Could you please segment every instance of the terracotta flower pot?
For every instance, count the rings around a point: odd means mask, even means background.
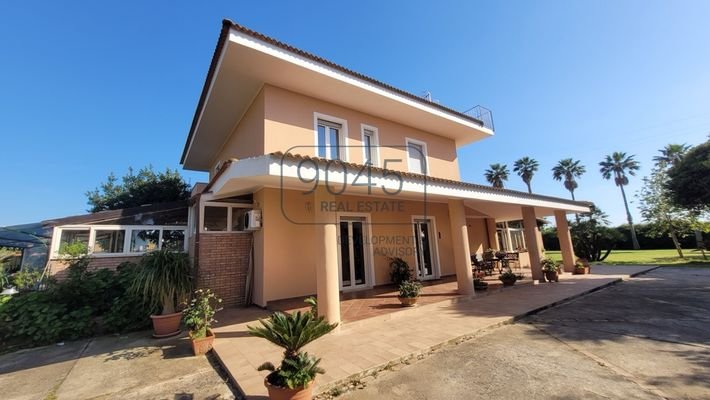
[[[213,348],[213,343],[216,335],[209,329],[207,329],[207,336],[200,338],[193,338],[191,333],[190,335],[193,352],[195,356],[206,354],[208,352]]]
[[[545,278],[550,282],[559,282],[559,277],[557,272],[555,271],[545,271]]]
[[[398,297],[399,300],[402,305],[407,307],[411,307],[416,305],[417,301],[418,298],[414,297]]]
[[[264,383],[269,395],[269,399],[274,400],[311,400],[313,391],[313,380],[309,384],[302,388],[292,389],[284,388],[272,385],[265,378]]]
[[[170,337],[178,334],[181,332],[180,328],[180,324],[182,317],[182,313],[178,312],[177,313],[162,315],[151,315],[150,318],[152,319],[154,331],[153,337],[158,338]]]
[[[591,273],[590,272],[590,267],[584,266],[586,267],[580,268],[575,268],[573,274],[578,275],[582,275]]]

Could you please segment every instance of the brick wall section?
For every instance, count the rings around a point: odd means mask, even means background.
[[[93,257],[90,262],[88,269],[91,271],[103,268],[114,270],[123,262],[132,262],[136,263],[140,261],[141,256],[122,256],[118,257]],[[67,269],[69,265],[66,261],[59,259],[52,259],[50,262],[50,269],[49,274],[59,280],[65,279],[67,273]]]
[[[200,233],[197,239],[195,260],[197,267],[197,282],[199,288],[209,288],[219,297],[223,299],[223,306],[243,305],[246,287],[246,277],[249,265],[252,235],[247,233]]]

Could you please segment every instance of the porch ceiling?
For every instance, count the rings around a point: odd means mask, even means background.
[[[326,173],[332,189],[337,192],[343,187],[341,182],[349,182],[342,194],[349,195],[366,196],[379,199],[443,202],[453,198],[464,200],[466,206],[472,210],[469,215],[480,217],[491,217],[497,220],[512,220],[522,218],[521,206],[530,206],[535,208],[537,218],[552,215],[556,209],[571,212],[588,212],[590,203],[557,198],[489,187],[465,182],[455,181],[409,173],[388,171],[372,167],[370,174],[371,194],[366,185],[353,185],[353,182],[367,183],[367,174],[362,172],[363,166],[339,162],[328,164],[327,160],[288,154],[271,154],[263,156],[227,162],[206,189],[211,192],[215,199],[250,193],[265,187],[281,188],[291,190],[310,191],[316,183],[323,185]],[[385,191],[393,193],[399,191],[396,195],[388,195]]]

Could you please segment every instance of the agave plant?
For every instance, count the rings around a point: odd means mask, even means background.
[[[261,325],[256,327],[247,326],[250,334],[257,337],[263,338],[284,349],[283,361],[277,369],[270,361],[263,364],[257,369],[272,371],[267,378],[268,382],[272,385],[292,389],[306,387],[317,375],[325,372],[318,366],[320,359],[300,351],[304,346],[332,331],[338,324],[328,324],[323,317],[319,317],[310,311],[306,312],[299,312],[288,314],[277,312],[271,315],[269,319],[259,321]]]
[[[140,268],[130,289],[133,293],[143,296],[144,300],[152,307],[162,306],[162,315],[175,314],[175,306],[179,300],[185,299],[192,289],[192,282],[190,261],[187,254],[164,249],[151,252],[144,255],[140,262]]]

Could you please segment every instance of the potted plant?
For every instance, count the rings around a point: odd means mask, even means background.
[[[516,282],[518,279],[522,279],[522,275],[520,275],[516,274],[511,271],[506,271],[501,274],[500,273],[499,279],[503,284],[503,286],[513,286]]]
[[[399,289],[399,294],[398,298],[401,304],[404,306],[410,307],[415,305],[419,296],[422,286],[420,282],[414,281],[405,281],[400,284]]]
[[[482,291],[487,290],[488,287],[488,283],[479,278],[475,278],[473,281],[474,289],[476,291]]]
[[[575,263],[574,274],[580,275],[581,274],[589,274],[590,272],[590,266],[589,262],[585,259],[578,259]]]
[[[559,278],[558,274],[560,270],[559,264],[549,258],[544,258],[540,261],[541,265],[541,268],[544,273],[546,279],[550,282],[559,282]]]
[[[390,276],[391,280],[395,285],[399,285],[403,282],[408,281],[412,279],[412,271],[406,261],[399,257],[390,258]]]
[[[191,270],[189,256],[184,253],[162,249],[145,254],[140,261],[140,267],[131,286],[131,291],[140,296],[154,308],[162,307],[161,315],[151,315],[154,329],[154,337],[159,338],[172,336],[180,333],[181,312],[176,312],[176,306],[191,292]]]
[[[307,400],[312,398],[313,383],[317,374],[326,372],[318,366],[320,359],[301,351],[304,346],[330,332],[335,328],[338,324],[328,324],[323,317],[318,317],[311,311],[303,312],[299,311],[292,314],[286,314],[279,312],[272,314],[268,320],[260,320],[261,326],[255,327],[247,326],[250,334],[257,337],[263,338],[284,349],[281,365],[277,368],[271,362],[266,362],[259,367],[259,371],[267,370],[271,371],[265,379],[264,383],[272,400]]]
[[[213,317],[220,309],[215,307],[223,301],[210,291],[210,289],[199,289],[193,292],[193,298],[183,311],[183,321],[188,328],[193,350],[195,356],[204,354],[211,350],[215,336],[211,329],[212,323],[217,322]]]

